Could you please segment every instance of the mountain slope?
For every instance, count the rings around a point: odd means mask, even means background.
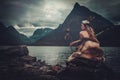
[[[86,19],[90,21],[93,26],[93,28],[95,31],[97,33],[109,27],[105,27],[107,26],[113,26],[113,24],[111,22],[100,15],[96,13],[91,11],[87,8],[83,6],[80,6],[77,2],[74,6],[73,10],[70,13],[65,20],[64,23],[59,25],[59,27],[46,36],[41,39],[40,39],[34,44],[37,45],[50,45],[48,46],[52,45],[57,46],[63,45],[64,46],[68,46],[71,41],[79,39],[79,31],[81,30],[80,28],[82,20],[86,20]],[[69,35],[68,36],[70,37],[65,38],[65,36]],[[68,30],[70,31],[67,31]]]
[[[45,29],[37,29],[30,38],[31,42],[34,42],[40,39],[52,31],[54,29],[47,28],[43,28]]]
[[[13,26],[9,26],[8,28],[2,23],[0,23],[0,45],[14,45],[27,44],[29,41],[29,39],[25,36],[19,33]]]
[[[101,46],[109,46],[110,48],[110,46],[114,47],[112,46],[119,47],[120,47],[120,36],[119,38],[120,30],[120,25],[114,25],[116,26],[112,26],[112,28],[108,29],[101,34],[97,37],[100,42],[101,42]]]

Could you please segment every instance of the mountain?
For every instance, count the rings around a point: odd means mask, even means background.
[[[41,28],[43,29],[37,29],[30,38],[31,42],[34,42],[40,39],[52,31],[54,29],[48,28],[43,28],[45,29]]]
[[[110,26],[113,26],[113,22],[112,24],[111,22],[100,15],[90,10],[86,7],[85,6],[81,6],[77,3],[76,3],[73,8],[72,10],[63,23],[64,24],[60,24],[59,27],[46,36],[38,40],[35,44],[36,45],[44,45],[48,46],[46,45],[52,46],[52,45],[56,46],[60,46],[60,45],[64,46],[68,46],[71,41],[79,39],[79,33],[81,30],[80,28],[82,20],[86,20],[86,19],[90,21],[91,23],[92,26],[93,24],[93,29],[94,29],[96,33],[98,33],[107,28]]]
[[[120,47],[120,36],[119,38],[120,30],[120,25],[114,25],[116,26],[112,26],[112,28],[109,28],[97,37],[100,42],[101,42],[101,46],[110,46],[108,47],[112,46],[111,47],[115,46],[116,47]]]
[[[13,26],[6,27],[3,23],[0,23],[0,45],[15,45],[24,44],[28,44],[29,43],[29,39],[24,35],[20,34]]]

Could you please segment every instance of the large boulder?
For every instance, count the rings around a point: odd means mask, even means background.
[[[6,49],[0,50],[0,59],[3,58],[8,58],[6,57],[10,58],[17,57],[27,56],[29,53],[27,46],[23,45],[21,46],[17,46]]]
[[[15,46],[17,47],[13,47],[6,49],[0,50],[0,80],[56,80],[55,76],[54,75],[50,75],[49,76],[48,71],[50,71],[50,67],[52,66],[48,66],[45,62],[39,60],[37,61],[36,57],[33,57],[29,55],[29,52],[27,46]]]
[[[58,76],[60,79],[61,80],[113,80],[113,73],[111,69],[109,68],[102,62],[92,60],[83,58],[76,58],[70,62],[67,63],[67,68],[66,66],[65,70],[61,71],[58,75]]]

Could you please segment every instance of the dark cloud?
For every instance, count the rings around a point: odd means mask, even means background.
[[[120,21],[120,0],[90,0],[88,4],[91,9],[101,14],[105,17],[115,22],[116,21]]]
[[[8,24],[8,25],[11,24],[22,23],[24,22],[20,20],[23,20],[20,18],[24,18],[24,14],[25,14],[29,11],[31,7],[36,5],[37,6],[39,2],[40,5],[40,1],[41,3],[42,1],[41,6],[43,2],[42,0],[38,1],[40,0],[0,0],[0,21],[1,21]]]
[[[58,27],[58,25],[62,23],[68,14],[69,14],[73,7],[76,2],[77,2],[81,5],[86,6],[93,11],[94,11],[102,15],[112,21],[114,22],[118,21],[116,22],[120,21],[120,0],[0,0],[0,21],[4,22],[5,24],[10,25],[19,24],[20,26],[24,26],[24,24],[29,23],[30,25],[39,26],[54,26]]]

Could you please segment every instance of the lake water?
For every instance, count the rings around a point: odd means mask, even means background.
[[[29,54],[32,56],[37,57],[37,59],[45,60],[46,62],[47,63],[52,65],[59,64],[65,65],[65,63],[68,57],[72,52],[70,48],[69,47],[59,46],[27,46],[29,50]],[[120,72],[120,47],[103,47],[101,48],[105,51],[104,52],[106,59],[105,63],[111,68],[115,71]],[[6,49],[10,47],[13,47],[11,46],[0,46],[0,49]]]
[[[61,47],[53,46],[55,47],[51,46],[28,46],[29,52],[31,56],[34,56],[38,58],[36,59],[41,59],[46,61],[46,63],[54,65],[58,63],[60,64],[64,64],[67,58],[71,53],[71,52],[70,48],[66,47]]]
[[[37,59],[45,60],[46,62],[46,63],[54,65],[56,64],[60,64],[64,65],[66,61],[68,56],[72,53],[71,49],[69,47],[53,46],[28,46],[29,52],[31,56],[33,56],[37,57]],[[106,62],[105,63],[111,68],[116,71],[119,71],[120,73],[120,47],[103,47],[101,48],[105,51],[104,52],[106,58]]]

